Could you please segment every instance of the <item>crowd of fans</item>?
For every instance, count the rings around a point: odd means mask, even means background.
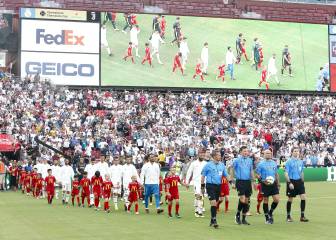
[[[280,166],[289,157],[291,149],[297,145],[300,149],[302,158],[307,166],[327,166],[336,164],[336,98],[332,96],[308,96],[232,94],[198,93],[194,92],[178,93],[111,91],[95,89],[74,90],[65,88],[57,88],[48,83],[28,78],[23,80],[6,79],[0,82],[0,129],[15,137],[21,143],[20,159],[24,161],[40,159],[51,161],[59,158],[63,163],[64,157],[38,144],[35,138],[63,152],[75,165],[84,160],[105,158],[107,162],[111,162],[115,156],[131,155],[135,165],[141,167],[145,154],[152,153],[158,154],[161,165],[169,165],[191,159],[197,155],[197,149],[202,146],[211,150],[217,148],[221,150],[223,161],[236,157],[239,146],[247,145],[255,159],[259,159],[261,150],[271,148]]]

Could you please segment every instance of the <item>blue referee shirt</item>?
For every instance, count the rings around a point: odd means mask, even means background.
[[[251,172],[253,169],[253,162],[251,158],[249,157],[245,157],[239,156],[238,158],[234,159],[233,163],[233,167],[235,174],[236,181],[237,180],[251,180]]]
[[[267,177],[272,176],[275,180],[275,177],[277,173],[277,165],[275,161],[271,160],[266,160],[259,162],[256,169],[256,173],[261,176],[261,180],[265,181]]]
[[[215,184],[220,185],[222,181],[222,176],[227,177],[228,175],[227,171],[224,164],[222,162],[216,163],[213,161],[209,161],[203,168],[201,173],[202,175],[202,176],[206,177],[206,183],[209,184]]]
[[[294,180],[298,180],[301,179],[301,175],[303,171],[304,167],[304,162],[299,159],[291,158],[287,160],[285,164],[285,169],[288,174],[289,178],[290,179]]]

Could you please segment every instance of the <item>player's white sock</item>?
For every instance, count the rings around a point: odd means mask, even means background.
[[[197,212],[200,214],[204,213],[203,212],[203,201],[201,200],[197,200]]]
[[[66,194],[65,200],[67,204],[69,201],[70,195],[71,194],[67,193]]]
[[[64,192],[62,192],[62,200],[64,200],[65,202],[66,197],[66,193]]]
[[[106,48],[109,55],[111,54],[111,50],[110,47],[108,47]]]
[[[55,192],[55,197],[58,201],[59,197],[59,192],[58,188]]]
[[[194,207],[196,208],[198,205],[198,199],[196,197],[194,200]]]
[[[280,82],[277,75],[275,77],[276,82],[279,84],[280,84]]]
[[[136,56],[139,56],[139,52],[138,47],[135,47]]]
[[[94,195],[92,194],[90,194],[90,205],[93,205],[94,203]]]
[[[156,56],[157,56],[157,60],[159,64],[163,64],[162,63],[160,59],[159,53],[157,53]]]

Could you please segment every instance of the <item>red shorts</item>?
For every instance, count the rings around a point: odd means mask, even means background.
[[[223,77],[225,74],[225,72],[220,72],[219,75],[219,77]]]
[[[54,196],[55,192],[55,189],[53,188],[47,188],[46,191],[48,196]]]
[[[257,201],[260,201],[258,202],[263,201],[263,194],[258,193],[257,197]]]
[[[176,194],[170,194],[170,197],[168,197],[168,201],[177,200],[179,199],[179,194],[178,193]]]
[[[93,190],[94,197],[95,196],[99,196],[100,198],[101,194],[101,191],[99,190]]]
[[[178,67],[181,68],[182,66],[180,62],[176,63],[174,63],[174,68]]]
[[[138,198],[137,193],[132,192],[129,194],[128,201],[130,202],[134,202],[138,201]]]
[[[221,187],[220,197],[229,196],[230,192],[230,189],[228,184],[222,184]]]
[[[196,70],[195,74],[196,73],[198,75],[202,75],[202,71],[200,70]]]
[[[89,197],[90,195],[90,191],[85,191],[83,190],[81,194],[82,197]]]
[[[74,196],[79,195],[79,189],[75,189],[77,190],[72,190],[71,195]]]
[[[42,191],[42,187],[40,188],[41,187],[37,187],[36,190],[36,194],[39,195],[40,195],[41,191]]]
[[[111,197],[111,192],[104,192],[103,194],[103,198],[106,199],[110,199]]]

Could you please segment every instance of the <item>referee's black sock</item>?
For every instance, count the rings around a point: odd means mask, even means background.
[[[263,209],[266,220],[268,220],[269,215],[267,214],[269,214],[268,203],[263,203]]]
[[[269,212],[270,215],[272,216],[273,213],[278,204],[278,202],[272,202],[270,211]]]
[[[243,205],[242,214],[243,212],[242,219],[244,222],[246,219],[246,213],[247,213],[249,208],[248,204],[244,203],[242,203]]]
[[[306,200],[301,200],[301,205],[300,203],[301,211],[301,217],[303,218],[304,217],[304,213],[306,204]]]
[[[212,220],[216,220],[217,207],[215,206],[211,206],[211,218]]]
[[[237,213],[237,214],[235,215],[240,216],[240,214],[243,208],[243,203],[239,200],[238,204]]]
[[[287,202],[287,218],[291,217],[290,216],[292,202],[288,201]]]

